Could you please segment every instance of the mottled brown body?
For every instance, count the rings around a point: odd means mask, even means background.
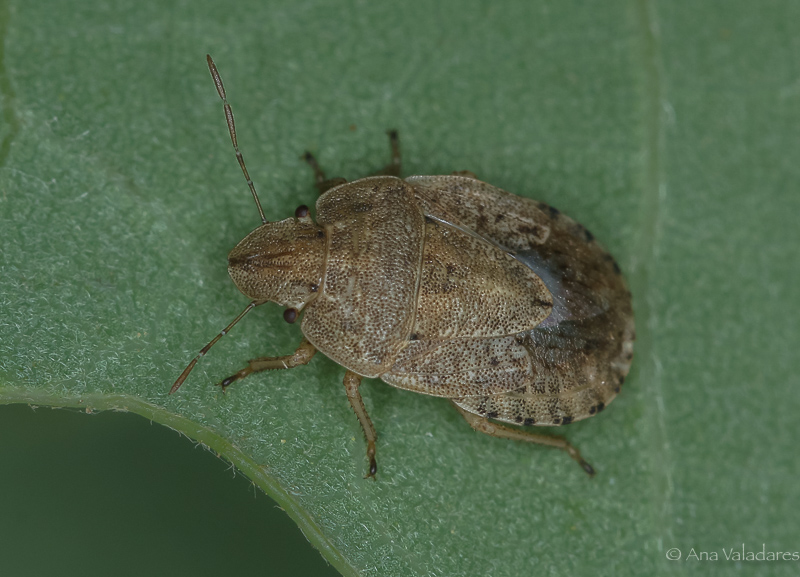
[[[359,376],[382,379],[392,386],[449,399],[466,411],[513,424],[562,425],[597,414],[613,399],[630,367],[634,330],[630,295],[614,261],[585,228],[549,206],[513,195],[472,178],[460,176],[408,177],[377,176],[343,184],[324,193],[317,202],[317,228],[290,220],[262,225],[231,252],[230,273],[242,293],[256,300],[272,300],[304,311],[301,329],[308,341],[319,351]],[[305,265],[293,280],[281,259],[296,259]],[[274,293],[266,295],[265,278],[273,277],[283,283]],[[265,228],[285,232],[286,239],[267,238]],[[305,302],[283,297],[282,292],[307,295]],[[302,238],[325,238],[311,249]],[[298,282],[307,282],[307,290],[296,289]]]
[[[450,399],[473,428],[491,435],[549,445],[565,450],[591,474],[593,470],[564,438],[536,434],[491,423],[488,419],[522,425],[563,425],[597,414],[615,398],[630,367],[635,336],[630,294],[615,261],[583,226],[543,203],[516,196],[466,175],[399,177],[400,156],[396,133],[391,133],[393,158],[382,174],[347,183],[340,179],[327,180],[309,152],[305,157],[315,170],[320,195],[314,223],[306,207],[299,207],[295,218],[259,226],[229,254],[229,273],[239,289],[252,300],[250,306],[197,356],[172,387],[176,391],[198,359],[252,307],[270,301],[288,307],[284,317],[293,323],[301,312],[304,339],[293,355],[255,359],[246,368],[222,382],[223,387],[254,372],[306,365],[317,349],[348,370],[344,378],[347,395],[367,437],[371,476],[375,476],[375,431],[359,393],[361,377],[378,378],[395,387]],[[225,107],[233,143],[246,177],[222,83],[209,57],[209,64]]]

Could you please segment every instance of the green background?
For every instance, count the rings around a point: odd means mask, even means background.
[[[798,347],[800,167],[800,4],[791,1],[661,2],[336,2],[0,2],[0,404],[74,407],[77,411],[0,407],[0,573],[5,574],[221,574],[334,574],[278,509],[225,462],[230,461],[285,509],[336,570],[348,575],[724,575],[796,575],[800,562],[726,562],[722,548],[800,552],[798,433],[800,385],[793,354]],[[379,434],[377,481],[364,480],[366,447],[341,385],[342,369],[319,355],[308,367],[251,377],[223,395],[213,385],[253,356],[291,353],[301,337],[272,304],[257,309],[203,360],[177,396],[165,394],[188,359],[247,304],[226,276],[225,255],[259,220],[230,148],[222,111],[204,62],[207,51],[215,56],[237,117],[240,142],[269,219],[284,218],[316,195],[300,153],[312,150],[331,174],[354,179],[386,164],[386,128],[400,129],[406,174],[438,174],[467,169],[501,188],[553,204],[587,226],[617,257],[633,289],[638,335],[634,367],[620,398],[601,416],[563,430],[599,471],[591,481],[564,454],[477,435],[443,400],[414,395],[369,380],[361,389]],[[167,429],[147,421],[166,424],[225,457],[221,460]],[[691,550],[719,555],[717,562],[691,559]],[[145,416],[112,414],[83,416],[106,408]],[[681,561],[666,560],[671,548],[681,549]]]

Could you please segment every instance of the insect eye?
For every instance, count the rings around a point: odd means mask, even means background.
[[[301,205],[296,209],[295,213],[295,217],[298,218],[304,218],[308,216],[309,214],[309,208],[305,205]]]
[[[287,323],[292,324],[297,320],[298,313],[297,309],[293,308],[287,308],[283,314],[284,319]]]

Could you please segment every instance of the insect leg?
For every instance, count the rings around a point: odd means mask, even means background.
[[[277,357],[262,357],[254,359],[248,361],[248,366],[222,381],[218,386],[222,387],[223,391],[234,382],[244,378],[253,373],[268,370],[288,369],[307,364],[316,352],[316,348],[304,338],[293,354]]]
[[[471,413],[454,404],[453,405],[474,430],[496,437],[528,442],[549,446],[565,451],[592,477],[595,473],[593,467],[582,458],[579,451],[563,437],[538,434],[515,429],[490,422],[487,418]]]
[[[473,172],[466,170],[462,170],[464,171],[455,171],[451,173],[451,175],[471,178],[477,180],[479,180],[477,176]]]
[[[348,370],[345,374],[344,379],[344,383],[348,399],[363,429],[367,443],[367,455],[369,459],[369,471],[365,478],[371,477],[374,478],[377,471],[377,467],[375,455],[376,451],[376,431],[366,411],[359,389],[361,382],[361,376]]]
[[[311,167],[313,169],[315,176],[315,184],[321,194],[334,187],[347,182],[345,178],[339,177],[332,178],[330,179],[326,178],[324,171],[320,168],[316,159],[311,152],[306,151],[302,157]]]
[[[390,163],[381,170],[375,173],[376,176],[380,175],[401,177],[401,164],[402,166],[398,131],[393,129],[386,132],[389,137],[392,155]]]

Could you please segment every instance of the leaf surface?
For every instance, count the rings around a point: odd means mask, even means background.
[[[285,508],[321,553],[344,575],[668,575],[678,569],[709,576],[729,571],[731,562],[705,563],[688,560],[689,550],[797,548],[798,466],[796,455],[800,382],[794,369],[798,273],[800,70],[797,3],[606,2],[595,5],[573,2],[254,2],[101,3],[91,0],[68,7],[57,2],[8,2],[0,12],[3,51],[0,75],[0,402],[129,410],[183,432],[226,456]],[[377,482],[362,479],[366,465],[363,436],[342,389],[343,369],[320,356],[304,368],[253,376],[223,395],[213,384],[242,367],[247,358],[291,353],[301,338],[297,326],[286,325],[277,306],[261,306],[205,357],[177,395],[166,394],[188,359],[247,304],[225,273],[226,252],[260,222],[227,139],[221,107],[204,63],[206,51],[215,57],[236,115],[239,141],[269,219],[279,220],[315,198],[310,173],[299,154],[311,149],[329,174],[354,179],[383,166],[389,157],[385,129],[400,129],[406,174],[443,174],[468,169],[496,186],[552,204],[587,226],[617,257],[633,289],[638,331],[635,364],[621,397],[602,415],[562,430],[599,471],[591,481],[563,454],[477,435],[443,400],[406,393],[370,380],[361,389],[379,434]],[[751,565],[759,574],[790,574],[793,564]],[[664,557],[673,546],[684,552],[677,564]]]

